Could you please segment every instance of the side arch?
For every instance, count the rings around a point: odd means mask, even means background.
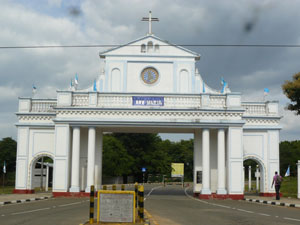
[[[266,193],[267,191],[267,169],[265,163],[258,157],[254,155],[245,155],[243,158],[243,162],[250,159],[251,160],[255,161],[259,166],[260,174],[260,193]]]
[[[54,155],[47,153],[45,153],[41,152],[43,153],[39,153],[34,156],[31,160],[28,168],[28,174],[27,189],[32,190],[34,189],[33,184],[33,175],[34,167],[37,161],[42,157],[48,157],[52,159],[54,163]]]

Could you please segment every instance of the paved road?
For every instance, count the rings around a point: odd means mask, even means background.
[[[200,224],[208,225],[212,224],[231,225],[239,224],[244,225],[248,225],[257,224],[261,225],[288,224],[300,224],[300,209],[259,204],[255,203],[249,203],[244,201],[228,200],[203,200],[192,198],[191,188],[186,190],[178,186],[167,186],[153,189],[150,195],[146,196],[145,207],[159,225],[202,225]],[[149,189],[146,188],[149,194]]]
[[[186,190],[179,186],[168,186],[166,187],[150,185],[145,185],[145,207],[159,225],[202,225],[200,224],[208,225],[212,224],[231,225],[239,224],[248,225],[257,224],[261,225],[276,224],[300,224],[300,209],[250,203],[244,201],[224,200],[207,200],[203,201],[191,197],[192,193],[190,188]],[[56,198],[54,199],[25,203],[0,206],[0,224],[7,225],[73,225],[77,225],[88,220],[89,198]]]
[[[0,206],[0,224],[3,225],[69,225],[77,225],[88,220],[88,216],[89,206],[88,198],[54,198],[56,199],[44,200],[34,202],[15,204]]]

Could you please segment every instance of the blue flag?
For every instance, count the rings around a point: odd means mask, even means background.
[[[289,165],[285,174],[285,178],[286,177],[290,176],[290,165]]]
[[[203,93],[205,93],[205,83],[203,81]]]
[[[96,79],[95,81],[94,79],[94,82],[93,91],[97,91]]]
[[[79,81],[78,83],[78,76],[76,72],[75,76],[75,80],[74,80],[76,85],[78,85]]]

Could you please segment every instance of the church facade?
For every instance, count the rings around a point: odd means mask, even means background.
[[[34,163],[42,156],[47,156],[53,159],[53,196],[74,195],[89,191],[90,185],[95,185],[96,189],[101,189],[102,171],[102,139],[104,132],[159,133],[194,133],[194,193],[202,198],[216,197],[238,199],[244,198],[244,175],[243,162],[248,159],[253,159],[259,164],[260,174],[260,194],[271,195],[275,192],[271,185],[274,172],[279,170],[279,124],[278,101],[242,102],[241,93],[231,92],[225,81],[222,91],[215,90],[206,85],[196,67],[196,61],[200,60],[199,54],[160,39],[149,32],[149,34],[127,44],[100,53],[100,70],[98,78],[91,87],[80,89],[75,85],[70,89],[57,91],[56,99],[47,99],[20,97],[17,115],[18,141],[15,193],[32,193],[34,188],[32,179]]]

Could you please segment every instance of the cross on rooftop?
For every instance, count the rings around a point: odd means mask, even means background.
[[[148,35],[151,35],[152,33],[152,21],[157,21],[158,23],[159,19],[157,18],[152,17],[152,13],[153,12],[149,11],[149,17],[144,17],[143,16],[142,21],[148,21],[149,23],[149,28]]]

